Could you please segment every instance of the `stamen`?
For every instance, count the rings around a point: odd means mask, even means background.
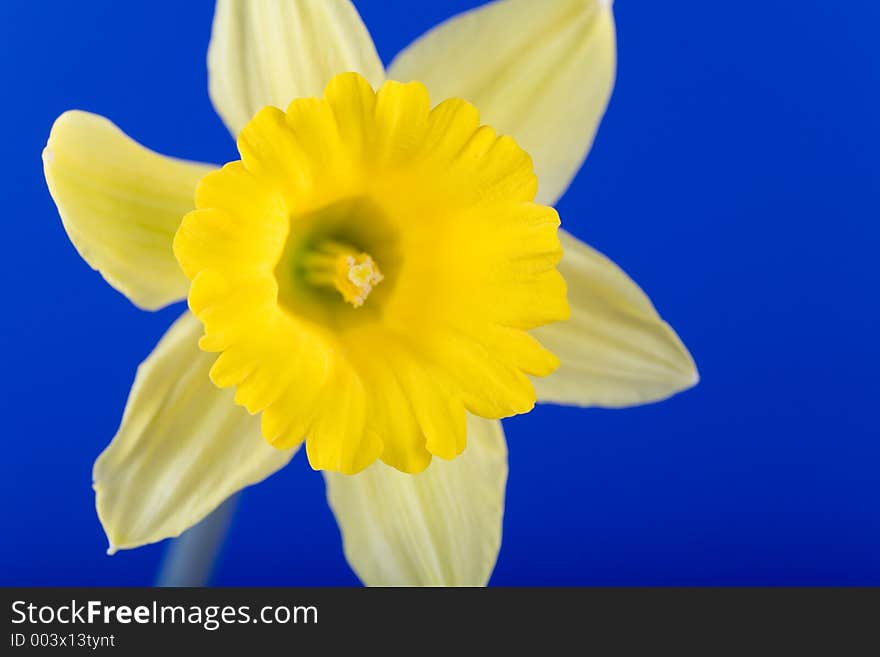
[[[304,257],[302,262],[305,273],[305,280],[312,285],[324,287],[333,287],[343,296],[344,300],[357,308],[362,306],[375,285],[382,281],[383,277],[377,265],[370,256],[343,243],[328,240],[321,243]]]

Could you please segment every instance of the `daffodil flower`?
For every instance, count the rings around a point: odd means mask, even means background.
[[[340,527],[348,560],[365,584],[486,584],[499,549],[507,470],[506,446],[499,418],[529,411],[536,401],[586,406],[620,407],[659,400],[695,384],[698,375],[686,349],[639,288],[609,260],[562,230],[552,207],[583,163],[610,95],[615,72],[615,32],[610,0],[506,0],[456,16],[414,41],[385,71],[356,9],[346,0],[218,0],[208,55],[209,91],[215,107],[237,141],[241,159],[221,167],[167,158],[141,147],[103,117],[79,111],[66,112],[55,122],[43,157],[46,180],[70,239],[85,260],[137,306],[151,311],[187,298],[189,307],[138,370],[118,433],[93,467],[97,510],[113,549],[130,548],[178,535],[199,521],[232,494],[286,466],[303,441],[311,466],[324,470],[329,501]]]

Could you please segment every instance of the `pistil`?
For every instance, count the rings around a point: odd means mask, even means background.
[[[377,265],[370,255],[341,242],[326,239],[303,257],[302,264],[305,281],[314,286],[335,288],[342,296],[345,301],[357,308],[363,305],[375,285],[382,281],[383,277]]]

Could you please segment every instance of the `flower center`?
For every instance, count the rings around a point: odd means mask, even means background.
[[[360,194],[301,212],[291,212],[282,220],[289,225],[284,247],[276,262],[273,274],[278,286],[278,303],[290,316],[302,318],[333,331],[344,331],[361,327],[378,319],[382,314],[399,278],[402,259],[399,247],[399,230],[392,226],[380,207],[369,198]]]
[[[344,300],[356,308],[362,306],[375,285],[382,281],[383,277],[377,265],[370,255],[358,251],[349,245],[333,240],[327,240],[320,243],[316,248],[305,255],[302,265],[306,282],[314,286],[335,288],[342,296]]]

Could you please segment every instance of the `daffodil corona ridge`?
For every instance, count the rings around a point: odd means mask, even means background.
[[[447,99],[433,107],[424,84],[387,81],[376,91],[358,73],[343,73],[331,79],[322,98],[295,99],[285,110],[265,107],[243,128],[238,140],[241,159],[205,176],[196,189],[196,209],[185,216],[174,240],[174,252],[191,285],[188,305],[205,326],[200,348],[220,353],[209,374],[218,387],[235,386],[235,401],[260,417],[263,437],[281,450],[305,441],[309,462],[316,468],[355,473],[379,458],[405,473],[421,472],[435,455],[450,460],[466,449],[465,411],[491,419],[530,411],[536,399],[530,376],[544,376],[556,369],[559,361],[526,331],[569,316],[565,284],[556,267],[562,255],[556,211],[533,202],[538,187],[530,157],[511,139],[480,123],[478,109],[461,99]]]

